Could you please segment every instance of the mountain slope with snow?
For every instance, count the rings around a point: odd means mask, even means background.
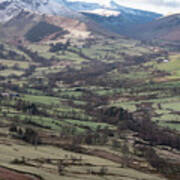
[[[90,3],[78,1],[62,0],[0,0],[0,23],[5,23],[15,17],[19,14],[24,11],[42,15],[44,14],[47,15],[59,16],[71,18],[83,22],[87,24],[91,20],[98,24],[103,28],[109,31],[117,33],[124,35],[129,35],[131,29],[133,29],[136,25],[148,23],[161,16],[160,14],[129,8],[121,6],[113,0],[106,4],[102,4],[102,2],[98,3]]]
[[[160,17],[161,15],[156,13],[145,11],[129,8],[120,5],[114,0],[108,2],[110,3],[102,4],[102,2],[98,3],[91,3],[78,1],[63,0],[64,4],[68,7],[74,11],[81,13],[85,16],[91,19],[99,24],[103,27],[111,31],[125,35],[129,35],[129,30],[138,24],[143,24],[148,23]],[[62,0],[56,0],[60,5]]]
[[[45,14],[63,16],[77,18],[81,18],[81,17],[80,13],[73,11],[67,7],[63,0],[59,0],[59,2],[57,2],[54,0],[0,0],[0,22],[5,22],[9,20],[19,14],[22,10],[31,11],[35,13],[41,14]]]
[[[141,10],[125,7],[120,5],[114,0],[109,1],[109,3],[104,4],[100,2],[101,3],[93,3],[78,1],[63,0],[64,4],[66,4],[66,6],[76,11],[80,12],[98,10],[96,9],[110,10],[118,11],[119,12],[134,15],[142,15],[147,17],[148,16],[152,18],[157,18],[155,17],[160,16],[160,14],[155,13]],[[62,2],[62,0],[56,0],[57,2],[61,4]]]

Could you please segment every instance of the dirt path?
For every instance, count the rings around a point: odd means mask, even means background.
[[[24,173],[13,170],[7,169],[3,167],[0,167],[0,180],[41,180],[41,178],[36,177],[27,173]]]

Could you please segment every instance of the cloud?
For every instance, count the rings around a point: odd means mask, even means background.
[[[152,4],[157,5],[161,5],[169,7],[173,7],[180,6],[180,1],[178,0],[150,0],[152,1],[148,1]],[[141,1],[143,0],[139,0]]]
[[[171,13],[175,13],[179,12],[180,14],[180,0],[128,0],[130,1],[124,0],[117,0],[115,1],[122,5],[135,8],[146,10],[158,12],[165,14]]]
[[[145,10],[157,12],[165,14],[172,13],[180,13],[180,0],[113,0],[116,2],[121,5],[129,7],[134,8]],[[96,2],[98,3],[107,5],[111,0],[70,0],[73,1],[81,1],[92,2]]]

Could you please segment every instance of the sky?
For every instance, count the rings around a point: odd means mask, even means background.
[[[175,13],[180,13],[180,0],[113,0],[115,1],[121,5],[133,8],[145,10],[161,13],[165,15]],[[110,0],[70,0],[72,1],[95,2],[103,4],[108,5],[108,4]]]

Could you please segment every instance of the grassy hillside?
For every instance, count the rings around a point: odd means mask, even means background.
[[[82,46],[68,44],[65,50],[60,49],[55,52],[50,51],[52,45],[45,45],[29,44],[17,47],[7,44],[1,44],[0,49],[0,117],[1,121],[0,130],[0,154],[4,154],[0,158],[0,179],[4,177],[3,172],[16,173],[15,177],[31,174],[31,178],[48,180],[95,179],[122,180],[127,179],[162,180],[169,179],[178,180],[180,163],[179,156],[180,145],[179,141],[180,119],[179,108],[180,104],[179,87],[179,54],[172,54],[162,49],[156,50],[152,47],[143,44],[138,41],[127,39],[105,39],[100,36],[96,39],[84,40]]]

